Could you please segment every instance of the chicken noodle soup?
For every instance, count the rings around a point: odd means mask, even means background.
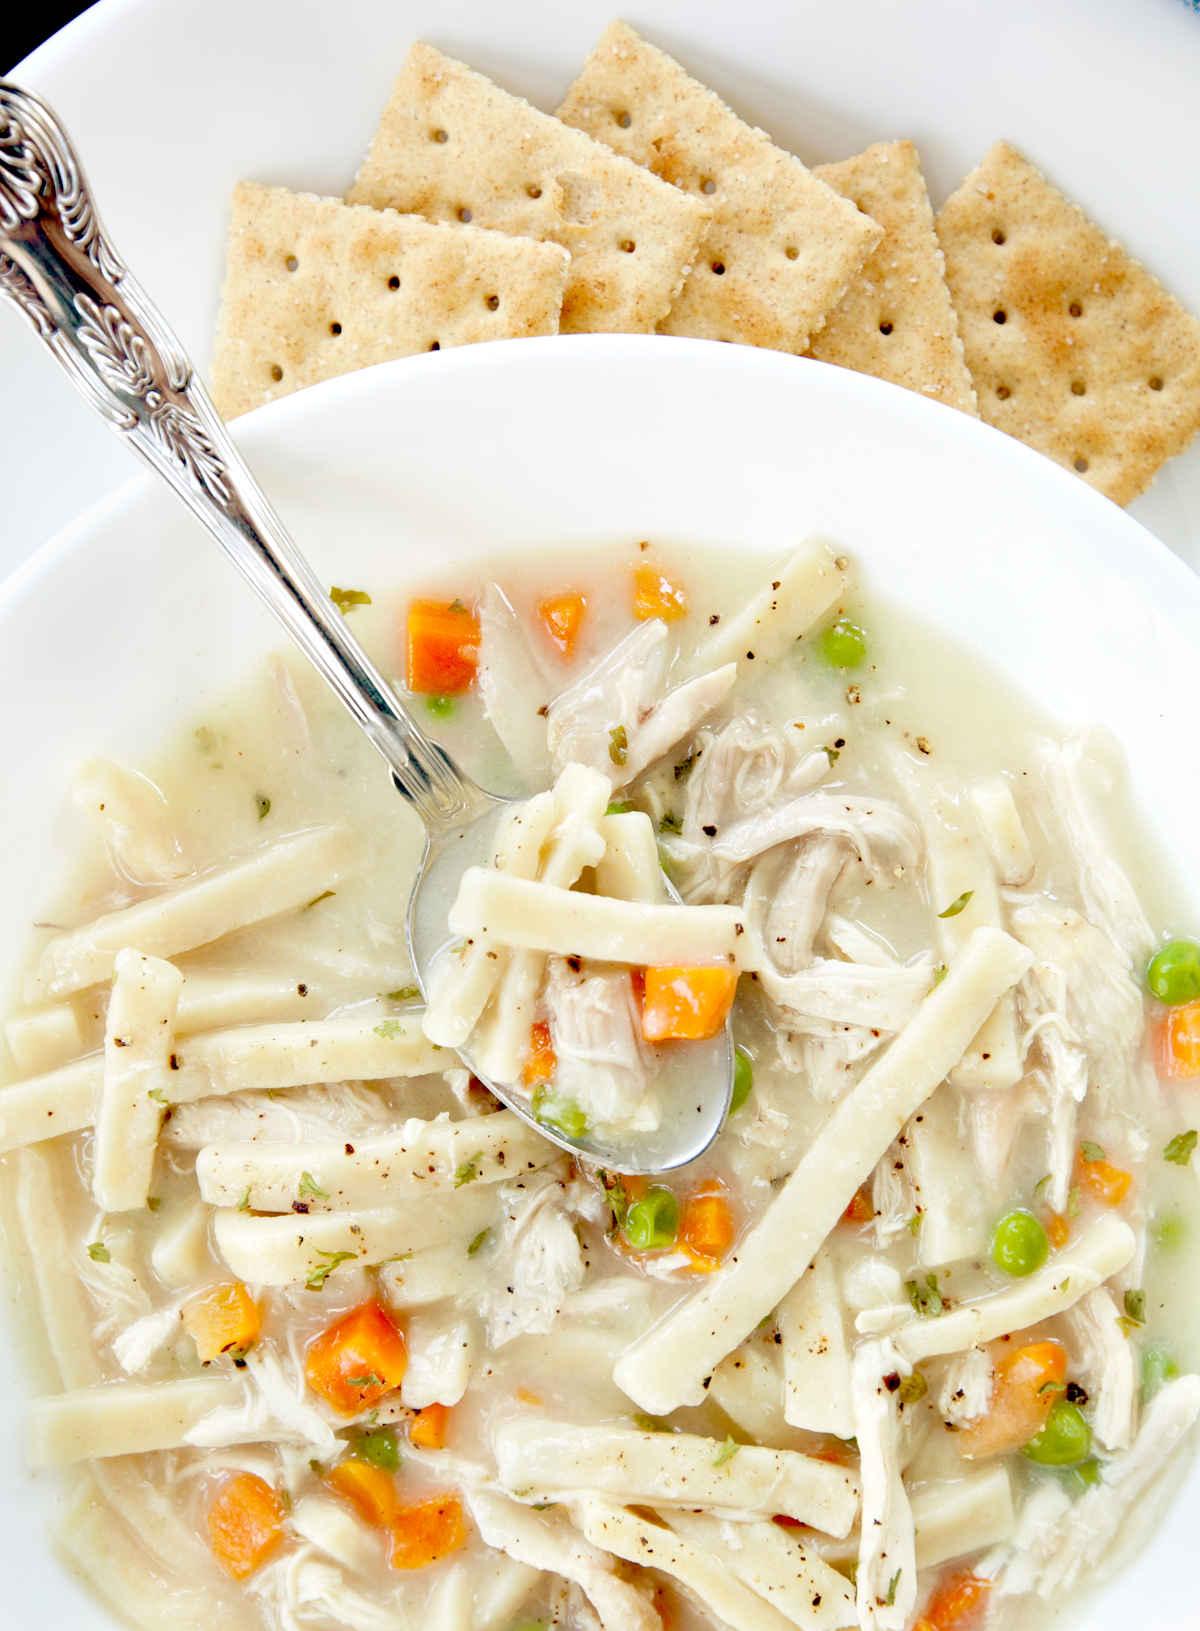
[[[1116,756],[1100,732],[1065,733],[964,652],[862,591],[850,561],[818,541],[761,567],[650,543],[578,561],[501,560],[398,601],[369,584],[336,592],[437,733],[484,783],[519,795],[448,909],[452,939],[423,1006],[405,951],[404,920],[422,836],[370,751],[311,674],[276,661],[171,747],[146,775],[99,760],[80,769],[75,798],[94,824],[73,885],[54,903],[6,1031],[11,1081],[0,1093],[6,1209],[28,1250],[15,1266],[46,1330],[29,1430],[33,1464],[72,1469],[55,1525],[72,1561],[134,1624],[317,1629],[731,1626],[741,1631],[1032,1627],[1116,1564],[1170,1491],[1200,1399],[1184,1280],[1194,1260],[1194,1077],[1200,1074],[1200,962],[1169,886],[1130,839]],[[520,1092],[548,1131],[655,1135],[698,1050],[732,1020],[734,1105],[704,1158],[655,1182],[572,1157],[494,1101],[456,1051]]]

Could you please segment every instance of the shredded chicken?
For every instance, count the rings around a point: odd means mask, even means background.
[[[164,1143],[179,1149],[198,1150],[208,1144],[231,1142],[293,1143],[333,1138],[363,1138],[380,1135],[390,1117],[378,1091],[361,1083],[335,1082],[312,1087],[246,1093],[203,1099],[176,1106],[160,1137]]]
[[[963,1427],[985,1414],[991,1399],[993,1382],[992,1362],[984,1349],[972,1348],[949,1358],[937,1399],[938,1408],[944,1420],[958,1427]]]
[[[311,1446],[318,1455],[332,1455],[340,1443],[330,1426],[314,1407],[304,1401],[304,1384],[289,1380],[279,1356],[270,1348],[259,1344],[246,1357],[246,1372],[255,1388],[244,1406],[223,1406],[210,1412],[184,1438],[198,1447],[219,1448],[241,1442],[288,1440]]]
[[[490,1346],[500,1348],[523,1334],[547,1333],[570,1295],[582,1286],[585,1268],[580,1243],[570,1216],[571,1209],[594,1205],[594,1198],[582,1184],[569,1184],[552,1172],[544,1171],[524,1180],[499,1187],[503,1218],[504,1245],[511,1267],[485,1299],[484,1314]]]
[[[633,1117],[636,1127],[653,1129],[658,1119],[653,1105],[644,1104],[648,1078],[645,1046],[641,1039],[641,1017],[628,970],[579,971],[578,961],[557,957],[549,959],[547,984],[544,993],[557,1065],[555,1086],[578,1104],[591,1121],[628,1122]]]
[[[270,1631],[303,1631],[332,1624],[354,1631],[408,1631],[408,1619],[398,1602],[380,1603],[347,1584],[342,1570],[321,1559],[315,1547],[307,1543],[284,1552],[277,1561],[268,1564],[252,1581],[248,1589],[258,1598]]]
[[[857,1604],[862,1631],[903,1631],[916,1600],[915,1530],[901,1474],[896,1387],[889,1389],[888,1378],[909,1375],[910,1369],[887,1338],[862,1342],[855,1352],[851,1368],[851,1401],[861,1461],[862,1495],[861,1536],[857,1577]]]
[[[555,690],[526,633],[526,626],[498,585],[489,583],[478,606],[480,637],[478,681],[487,715],[516,768],[532,791],[545,787],[551,779],[551,757],[547,742],[545,706]]]
[[[1066,1316],[1074,1341],[1072,1349],[1074,1376],[1087,1392],[1092,1408],[1092,1427],[1096,1438],[1109,1450],[1127,1450],[1133,1441],[1137,1382],[1134,1354],[1128,1337],[1118,1322],[1118,1310],[1110,1292],[1102,1287],[1092,1291]]]

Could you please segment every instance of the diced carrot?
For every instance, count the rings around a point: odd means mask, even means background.
[[[440,1449],[444,1447],[449,1410],[444,1404],[434,1403],[417,1411],[409,1426],[409,1438],[413,1446],[424,1449]]]
[[[961,1454],[968,1459],[975,1459],[1018,1448],[1029,1442],[1044,1426],[1057,1394],[1054,1385],[1063,1382],[1066,1370],[1066,1353],[1059,1343],[1046,1341],[1026,1345],[1004,1355],[995,1366],[992,1396],[985,1416],[958,1432],[955,1442]]]
[[[676,1243],[693,1259],[694,1267],[709,1270],[717,1268],[733,1241],[734,1229],[732,1214],[726,1196],[719,1191],[708,1189],[692,1197],[686,1205]]]
[[[432,695],[452,695],[462,693],[470,687],[476,675],[480,638],[479,620],[459,601],[450,605],[432,600],[417,600],[410,606],[407,622],[407,682],[410,692]]]
[[[242,1283],[226,1283],[212,1287],[187,1305],[182,1316],[184,1327],[193,1338],[201,1361],[207,1363],[224,1353],[232,1353],[240,1357],[255,1343],[261,1331],[261,1313]]]
[[[454,1496],[445,1496],[400,1509],[392,1527],[391,1567],[407,1570],[423,1568],[461,1548],[467,1540],[466,1525],[460,1500]]]
[[[864,1184],[856,1192],[844,1214],[844,1220],[856,1226],[860,1226],[873,1222],[875,1215],[872,1195],[868,1186]]]
[[[399,1499],[392,1475],[379,1466],[353,1456],[341,1462],[327,1474],[326,1483],[354,1506],[366,1523],[374,1527],[390,1527],[399,1511]]]
[[[1093,1161],[1080,1161],[1077,1168],[1078,1177],[1096,1199],[1109,1206],[1118,1206],[1126,1196],[1132,1182],[1132,1175],[1104,1159]]]
[[[636,568],[633,604],[634,615],[640,620],[659,618],[669,622],[681,619],[687,615],[688,605],[682,586],[659,568],[645,563]]]
[[[221,1568],[235,1580],[244,1580],[263,1563],[283,1538],[283,1505],[277,1494],[262,1478],[250,1473],[242,1473],[224,1481],[209,1508],[207,1518],[211,1547]]]
[[[967,1624],[984,1602],[992,1582],[971,1575],[954,1579],[937,1593],[913,1631],[967,1631]]]
[[[726,1021],[737,987],[737,970],[720,967],[697,967],[693,968],[647,968],[645,972],[645,994],[642,1025],[644,1039],[654,1042],[669,1039],[706,1040],[718,1035]]]
[[[1200,1076],[1200,998],[1167,1010],[1159,1023],[1155,1035],[1157,1062],[1160,1073],[1172,1078],[1185,1079]]]
[[[524,1066],[523,1081],[525,1086],[531,1088],[551,1080],[555,1074],[557,1063],[548,1022],[539,1022],[532,1025],[530,1049]]]
[[[307,1353],[305,1367],[311,1386],[340,1414],[348,1417],[374,1405],[380,1398],[400,1385],[407,1365],[407,1349],[402,1334],[379,1304],[372,1301],[348,1313],[313,1342]]]
[[[580,594],[565,594],[539,602],[538,611],[549,636],[563,658],[568,659],[573,655],[586,610],[586,599]]]
[[[1068,1241],[1070,1233],[1070,1227],[1068,1219],[1061,1214],[1051,1211],[1046,1226],[1046,1231],[1051,1244],[1056,1250],[1060,1250]]]

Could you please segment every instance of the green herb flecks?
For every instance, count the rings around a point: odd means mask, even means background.
[[[612,801],[607,805],[605,815],[613,815],[629,813],[635,810],[636,807],[632,801],[625,800],[621,801]]]
[[[147,1096],[164,1107],[169,1105],[169,1101],[167,1097],[160,1088],[149,1089]]]
[[[250,1207],[251,1185],[247,1185],[237,1203],[236,1209],[239,1211],[249,1211]]]
[[[1166,1161],[1182,1166],[1188,1165],[1191,1156],[1197,1145],[1200,1135],[1196,1130],[1189,1130],[1175,1136],[1164,1149],[1163,1156]]]
[[[487,1246],[493,1235],[492,1227],[486,1227],[472,1240],[467,1249],[468,1258],[472,1258]]]
[[[885,1606],[891,1607],[894,1606],[896,1590],[903,1570],[897,1570],[895,1574],[890,1578]]]
[[[149,1196],[146,1203],[148,1209],[153,1213],[157,1213],[161,1206],[161,1197]]]
[[[456,1189],[474,1181],[480,1176],[480,1168],[483,1158],[483,1151],[479,1150],[455,1169],[454,1180],[454,1185]]]
[[[1102,1161],[1107,1159],[1105,1150],[1096,1143],[1086,1140],[1081,1142],[1080,1147],[1082,1158],[1085,1163],[1091,1164]]]
[[[697,756],[695,752],[691,752],[683,759],[674,765],[673,775],[676,781],[684,780],[689,776],[693,768]]]
[[[344,616],[352,608],[359,605],[368,605],[372,603],[370,595],[364,591],[353,589],[343,589],[334,585],[330,591],[330,597]]]
[[[329,1199],[328,1194],[319,1184],[312,1174],[306,1171],[302,1171],[298,1188],[298,1193],[301,1198],[322,1199]]]
[[[840,750],[826,745],[822,749],[827,756],[830,767],[835,765],[840,756]]]
[[[397,1019],[389,1018],[373,1028],[373,1033],[379,1035],[386,1040],[395,1041],[407,1034],[406,1030]]]
[[[629,1198],[621,1175],[601,1168],[597,1170],[597,1178],[605,1190],[605,1196],[612,1213],[612,1226],[610,1233],[616,1230],[623,1230],[627,1221]]]
[[[336,892],[332,890],[326,890],[308,902],[302,910],[309,910],[322,901],[328,898],[332,898]]]
[[[356,1260],[356,1253],[344,1251],[328,1251],[316,1248],[319,1255],[329,1260],[315,1265],[309,1270],[305,1283],[306,1290],[319,1291],[323,1290],[327,1278],[341,1262]]]
[[[111,1253],[107,1246],[100,1240],[87,1245],[87,1253],[90,1259],[95,1262],[107,1263],[111,1262]]]
[[[674,1433],[680,1430],[661,1418],[646,1414],[634,1413],[631,1418],[637,1427],[644,1432],[657,1433]]]
[[[974,890],[966,890],[958,897],[944,910],[937,914],[940,920],[952,918],[960,914],[968,904],[973,896]]]
[[[938,1288],[936,1275],[931,1273],[927,1275],[923,1284],[917,1279],[906,1282],[905,1288],[914,1311],[921,1317],[935,1317],[941,1315],[944,1309],[944,1303]]]
[[[258,818],[260,821],[265,818],[270,811],[271,807],[271,802],[270,798],[260,793],[255,795],[255,803],[258,814]]]
[[[1081,1193],[1080,1186],[1076,1185],[1069,1190],[1067,1205],[1067,1218],[1073,1221],[1079,1217],[1081,1209]]]
[[[627,762],[628,750],[628,742],[626,730],[622,724],[609,730],[610,741],[609,750],[609,755],[612,762],[619,767],[625,766]]]
[[[918,1209],[907,1221],[905,1227],[915,1236],[923,1220],[923,1214]]]
[[[718,1450],[711,1463],[714,1468],[721,1468],[731,1461],[742,1447],[728,1434],[725,1441]]]
[[[683,825],[682,818],[674,812],[668,811],[660,818],[659,829],[660,833],[681,835],[683,831]]]
[[[371,1388],[383,1388],[384,1384],[382,1379],[377,1376],[375,1372],[371,1371],[361,1375],[346,1377],[345,1382],[348,1387],[361,1391],[365,1391]]]
[[[918,1371],[914,1371],[910,1376],[902,1379],[897,1394],[899,1401],[906,1404],[917,1402],[928,1393],[928,1383],[922,1374]]]
[[[411,985],[386,994],[389,1000],[400,1002],[406,1002],[416,1000],[421,996],[418,986]]]

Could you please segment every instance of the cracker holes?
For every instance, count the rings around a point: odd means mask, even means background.
[[[469,208],[464,206],[459,208],[456,213],[459,221],[465,224],[471,222],[472,218],[472,212]]]
[[[879,324],[879,332],[887,337],[892,334],[894,326],[892,322],[885,320]]]
[[[787,246],[785,250],[785,255],[790,260],[796,260],[799,256],[799,249],[795,246]]]
[[[711,263],[711,269],[714,274],[719,276],[724,275],[726,269],[724,263],[719,261],[715,261]]]
[[[713,195],[717,190],[717,185],[714,179],[708,178],[701,181],[701,192],[707,195]]]
[[[1007,322],[1007,314],[1005,310],[1001,309],[997,309],[993,315],[994,322],[1001,325]]]
[[[387,281],[387,285],[389,289],[394,291],[400,289],[400,278],[396,275],[392,275]]]
[[[617,111],[614,114],[615,123],[621,128],[626,129],[630,128],[632,121],[631,115],[626,111]]]
[[[276,382],[280,382],[283,378],[283,371],[281,366],[276,363],[271,365],[270,372],[271,379]]]
[[[448,132],[444,129],[439,128],[431,131],[431,139],[435,142],[440,144],[448,142]]]
[[[329,324],[329,331],[332,336],[339,336],[342,332],[342,326],[340,322],[334,321]]]
[[[1081,474],[1086,473],[1089,467],[1088,459],[1081,457],[1075,459],[1073,467],[1077,473]]]
[[[497,311],[500,305],[500,301],[498,295],[492,294],[487,297],[485,302],[488,309],[493,312]]]
[[[996,395],[999,400],[1007,400],[1011,395],[1011,391],[1009,387],[1005,385],[999,385],[996,389]]]
[[[1082,314],[1082,306],[1077,302],[1073,302],[1068,306],[1069,315],[1073,318],[1079,318]]]
[[[298,270],[299,262],[295,255],[289,255],[285,262],[286,268],[290,274]]]
[[[631,239],[620,240],[619,247],[623,252],[631,254],[635,252],[636,248],[635,242]]]
[[[1003,245],[1006,241],[1006,235],[1003,230],[997,227],[993,229],[991,236],[994,244],[998,245]]]
[[[526,187],[527,195],[532,199],[539,199],[542,195],[542,191],[541,187],[535,184],[531,184]]]
[[[1148,382],[1150,390],[1161,391],[1164,383],[1161,377],[1157,376],[1152,376]]]
[[[1070,390],[1073,395],[1079,397],[1083,396],[1086,392],[1086,383],[1080,380],[1076,380],[1071,382]]]

